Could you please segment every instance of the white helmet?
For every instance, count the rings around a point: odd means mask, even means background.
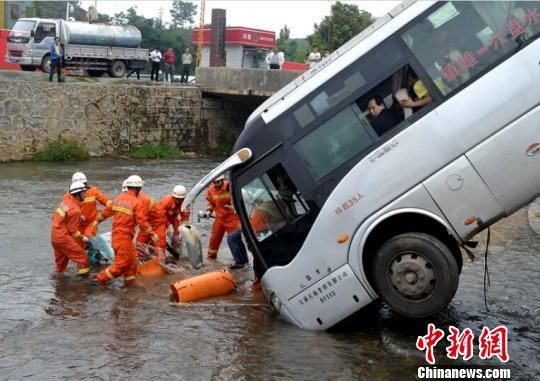
[[[69,193],[73,195],[81,192],[87,189],[87,187],[83,182],[79,181],[76,181],[71,184],[69,189]]]
[[[72,175],[72,183],[76,182],[77,181],[84,182],[82,183],[87,183],[87,179],[84,173],[80,172],[77,172]]]
[[[143,184],[143,181],[141,177],[137,175],[130,175],[125,181],[126,188],[127,187],[135,187],[142,188]]]
[[[124,180],[122,184],[122,192],[126,192],[128,190],[127,187],[126,182],[127,184],[127,180]]]
[[[182,185],[176,185],[173,190],[173,192],[172,196],[175,198],[181,199],[185,198],[185,197],[187,193],[186,188]]]
[[[225,178],[225,176],[226,175],[222,174],[218,176],[212,181],[217,181],[226,179]]]

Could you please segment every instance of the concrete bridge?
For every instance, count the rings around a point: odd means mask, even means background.
[[[196,83],[204,94],[210,94],[216,96],[240,96],[248,102],[248,98],[255,98],[268,97],[272,95],[287,84],[295,79],[303,73],[303,71],[271,70],[267,69],[241,69],[218,67],[198,67],[196,73]]]

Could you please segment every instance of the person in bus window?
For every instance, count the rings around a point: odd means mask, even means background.
[[[527,9],[519,7],[512,10],[512,14],[517,21],[523,26],[523,33],[517,37],[521,39],[521,40],[525,41],[527,40],[540,31],[539,24],[535,23],[533,25],[532,18],[528,18]]]
[[[411,108],[415,111],[420,108],[432,103],[432,98],[429,92],[423,83],[413,71],[409,70],[406,76],[406,82],[411,92],[414,99],[406,99],[400,101],[400,105],[404,108]]]
[[[371,118],[370,121],[371,124],[378,136],[381,136],[388,131],[398,124],[399,124],[400,120],[396,114],[386,108],[383,98],[379,95],[375,95],[369,100],[368,105],[368,110]]]

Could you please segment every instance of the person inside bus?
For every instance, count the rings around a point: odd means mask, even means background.
[[[410,92],[412,96],[412,99],[406,99],[400,101],[400,105],[404,108],[412,108],[414,112],[427,105],[431,104],[433,100],[429,92],[423,83],[414,72],[415,71],[409,70],[406,75],[406,83]]]
[[[401,120],[397,114],[391,110],[387,109],[383,99],[381,95],[375,95],[369,100],[368,105],[368,109],[370,117],[370,122],[378,136],[381,136],[388,131],[398,124],[399,124]]]

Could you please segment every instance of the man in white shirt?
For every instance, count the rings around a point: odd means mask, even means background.
[[[269,69],[280,69],[284,62],[284,56],[283,52],[278,52],[276,48],[272,48],[274,49],[266,56],[266,60]]]
[[[151,80],[154,80],[154,73],[155,75],[155,81],[159,81],[159,75],[160,65],[162,58],[161,52],[156,48],[150,53],[150,57],[152,66],[151,73]]]
[[[184,53],[182,56],[182,71],[180,83],[187,83],[189,75],[191,68],[193,58],[189,48],[186,48]]]
[[[316,66],[318,62],[322,61],[321,60],[321,55],[319,51],[318,53],[318,48],[319,47],[315,46],[313,47],[313,51],[309,54],[308,59],[309,68],[312,68]]]

